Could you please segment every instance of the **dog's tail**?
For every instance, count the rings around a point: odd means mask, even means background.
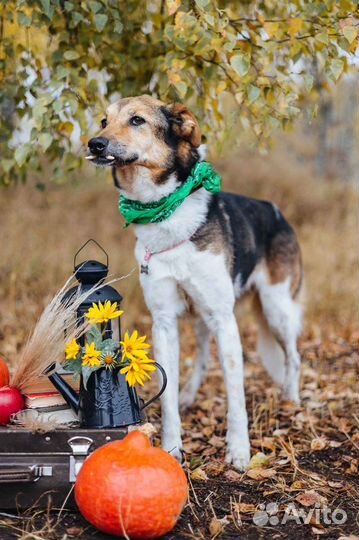
[[[283,385],[285,374],[285,357],[283,349],[282,349],[270,328],[263,314],[259,298],[256,295],[254,305],[258,320],[258,332],[257,351],[264,367],[273,381],[278,384]]]

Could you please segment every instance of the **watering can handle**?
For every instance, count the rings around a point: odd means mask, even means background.
[[[141,411],[151,404],[152,403],[158,398],[162,395],[166,388],[167,384],[167,376],[165,371],[161,365],[156,362],[154,364],[161,373],[162,377],[162,386],[159,392],[153,397],[148,401],[142,405],[140,409]]]

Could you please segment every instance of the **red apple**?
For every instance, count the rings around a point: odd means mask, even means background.
[[[19,390],[15,387],[4,386],[0,388],[0,425],[7,425],[9,422],[12,414],[24,409],[25,405],[24,400]]]

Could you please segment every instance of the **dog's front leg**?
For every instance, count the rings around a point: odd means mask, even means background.
[[[166,313],[153,313],[153,338],[155,357],[156,359],[166,371],[168,381],[166,389],[161,398],[162,443],[162,447],[178,459],[182,461],[181,422],[179,412],[179,342],[177,316]]]
[[[146,302],[151,312],[153,319],[152,335],[155,359],[164,369],[167,375],[167,387],[161,398],[162,447],[178,459],[182,461],[181,422],[179,412],[179,349],[178,316],[184,307],[178,295],[176,283],[171,280],[152,281],[151,279],[146,279],[141,279],[145,295]]]

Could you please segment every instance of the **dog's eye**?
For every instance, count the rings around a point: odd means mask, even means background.
[[[101,120],[101,126],[103,130],[107,125],[107,119],[105,118]]]
[[[130,118],[129,123],[130,125],[134,126],[138,126],[145,123],[145,119],[139,116],[134,116]]]

